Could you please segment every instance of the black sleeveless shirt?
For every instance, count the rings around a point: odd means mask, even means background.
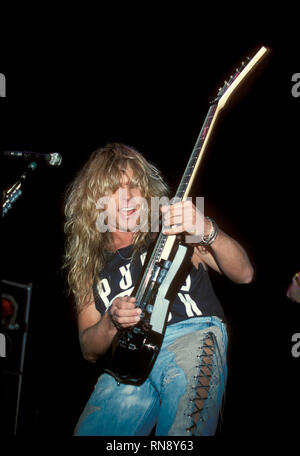
[[[97,310],[98,310],[102,316],[117,296],[130,296],[139,278],[146,256],[146,252],[137,255],[132,259],[133,248],[131,244],[130,246],[120,249],[115,253],[109,255],[104,268],[99,275],[101,282],[95,280],[93,286],[93,293]],[[173,324],[183,320],[195,317],[208,316],[216,316],[225,321],[225,317],[223,309],[213,289],[208,273],[200,263],[197,270],[192,264],[190,270],[186,275],[179,290],[178,290],[170,307],[170,311],[167,324]]]

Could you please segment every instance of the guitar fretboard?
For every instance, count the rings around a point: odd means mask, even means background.
[[[186,190],[190,183],[200,163],[199,159],[202,149],[205,140],[213,119],[215,115],[217,104],[210,105],[210,107],[198,137],[190,158],[185,171],[178,188],[176,194],[175,199],[179,201],[183,200],[186,196]]]
[[[199,159],[203,145],[215,114],[217,104],[212,104],[209,109],[206,117],[196,142],[182,178],[177,190],[175,197],[176,202],[180,201],[184,199],[187,188],[190,184],[200,163]],[[149,282],[153,277],[154,269],[155,264],[159,261],[166,242],[169,237],[161,232],[158,237],[148,264],[145,270],[139,287],[136,293],[137,302],[141,302],[143,301],[142,297],[146,289]]]

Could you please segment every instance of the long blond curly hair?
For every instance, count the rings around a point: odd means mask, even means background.
[[[107,252],[113,250],[112,238],[110,231],[100,232],[97,228],[96,223],[99,212],[97,208],[97,201],[101,198],[116,191],[120,184],[122,174],[129,166],[133,171],[133,176],[130,185],[139,188],[149,207],[151,207],[150,201],[151,197],[160,197],[168,195],[168,187],[157,168],[146,160],[136,149],[119,143],[109,143],[105,147],[98,149],[92,153],[89,159],[73,180],[67,189],[65,197],[65,223],[64,228],[66,236],[64,261],[63,266],[67,270],[68,291],[75,299],[75,306],[78,313],[84,308],[91,293],[93,281],[98,278],[107,258]],[[145,232],[141,231],[134,232],[133,245],[135,254],[144,247],[152,234],[150,230]]]

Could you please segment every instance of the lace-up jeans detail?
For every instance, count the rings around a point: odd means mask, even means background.
[[[114,378],[106,373],[100,376],[93,392],[81,416],[74,432],[75,435],[128,436],[138,436],[149,435],[155,426],[155,436],[183,436],[214,435],[216,431],[226,383],[227,375],[226,353],[227,347],[227,334],[225,325],[218,317],[197,317],[168,326],[165,335],[162,346],[153,368],[147,380],[140,386],[135,386],[123,384],[118,385]]]
[[[197,379],[197,386],[192,387],[195,392],[195,397],[189,400],[194,403],[194,409],[189,416],[192,418],[192,425],[186,430],[191,432],[193,435],[197,435],[197,430],[200,426],[199,420],[204,421],[206,414],[206,419],[209,412],[209,407],[212,407],[211,403],[207,400],[209,396],[214,398],[215,392],[212,390],[216,388],[216,384],[212,380],[214,373],[214,364],[215,339],[213,333],[208,333],[205,339],[201,355],[196,355],[200,362],[196,367],[199,368],[199,376],[193,377]]]
[[[174,351],[175,360],[178,367],[182,368],[185,374],[187,380],[187,384],[185,392],[181,397],[179,403],[176,416],[168,435],[179,435],[206,436],[215,434],[217,427],[227,380],[227,370],[226,355],[228,340],[225,325],[218,319],[214,317],[211,322],[203,323],[203,329],[188,334],[176,340],[168,349]]]

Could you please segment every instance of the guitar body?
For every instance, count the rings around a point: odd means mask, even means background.
[[[146,292],[146,299],[148,300],[143,302],[143,313],[141,321],[135,326],[126,330],[118,332],[115,337],[112,346],[112,356],[110,362],[110,366],[105,370],[109,373],[120,383],[140,385],[146,380],[154,364],[160,350],[162,344],[168,317],[170,304],[174,295],[180,286],[183,280],[187,263],[191,258],[193,249],[185,245],[175,242],[171,253],[172,260],[163,260],[155,281],[150,284],[149,288]]]
[[[113,342],[111,364],[105,371],[109,373],[120,383],[140,385],[146,380],[154,364],[162,344],[163,339],[163,335],[151,330],[144,330],[140,325],[136,325],[133,330],[130,330],[118,333]]]

